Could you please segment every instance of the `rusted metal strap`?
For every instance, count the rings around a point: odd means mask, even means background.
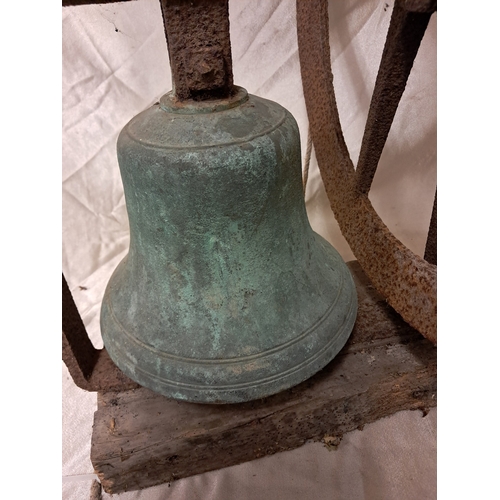
[[[105,349],[99,350],[94,348],[88,336],[84,325],[63,274],[62,279],[62,357],[75,384],[84,390],[92,391],[126,390],[140,386],[123,374],[112,361]]]
[[[414,61],[432,13],[409,12],[402,6],[400,2],[396,1],[394,7],[370,107],[356,171],[356,189],[361,193],[365,194],[369,191],[384,146]]]
[[[137,1],[135,0],[62,0],[62,6],[65,7],[69,6],[90,5],[103,4],[120,2],[133,1]]]
[[[437,0],[396,0],[402,5],[404,9],[410,12],[431,13],[435,12],[437,9]]]
[[[62,306],[63,354],[63,359],[77,385],[87,384],[98,358],[98,352],[94,347],[89,339],[84,325],[79,314],[68,286],[64,274],[62,277]]]
[[[429,263],[437,266],[437,190],[436,190],[431,218],[429,228],[425,251],[424,258]]]
[[[229,34],[229,23],[228,0],[160,0],[171,65],[174,92],[177,98],[182,101],[187,99],[202,100],[228,98],[233,92],[233,81],[231,48]]]
[[[386,298],[388,302],[406,321],[434,343],[437,341],[437,268],[416,255],[395,238],[377,214],[366,195],[360,195],[356,187],[356,174],[342,132],[335,98],[330,60],[328,10],[328,0],[297,0],[297,25],[299,54],[304,94],[313,142],[320,171],[332,209],[342,232],[363,269],[378,291]]]

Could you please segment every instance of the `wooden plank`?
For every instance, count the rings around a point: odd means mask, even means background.
[[[358,264],[348,263],[355,279],[359,300],[359,313],[352,336],[343,350],[325,369],[307,381],[294,388],[263,400],[234,405],[200,405],[169,400],[143,388],[128,391],[99,393],[92,440],[91,460],[106,492],[111,493],[140,489],[200,473],[233,465],[278,452],[295,448],[310,440],[322,440],[325,435],[338,436],[401,410],[412,409],[425,410],[436,405],[436,349],[431,343],[401,320],[369,283]]]

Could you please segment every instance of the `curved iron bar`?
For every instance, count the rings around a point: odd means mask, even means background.
[[[344,139],[335,98],[330,58],[328,10],[328,0],[297,0],[297,26],[299,54],[304,94],[313,142],[320,171],[331,206],[343,234],[360,264],[375,287],[407,322],[435,344],[437,343],[437,267],[416,255],[395,238],[377,214],[368,198],[368,190],[381,152],[422,37],[436,3],[416,0],[396,0],[386,43],[370,109],[371,116],[364,137],[365,166],[357,173],[352,162]],[[380,113],[384,114],[384,130],[371,133]],[[387,91],[383,88],[392,82],[397,88]],[[396,77],[386,74],[396,67]],[[368,158],[371,150],[375,159]]]

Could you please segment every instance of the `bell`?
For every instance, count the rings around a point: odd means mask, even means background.
[[[130,250],[113,274],[103,298],[101,321],[103,340],[108,353],[121,370],[138,383],[168,397],[202,403],[236,403],[264,397],[299,384],[325,366],[343,347],[353,328],[357,310],[357,299],[352,277],[337,251],[309,227],[302,191],[299,129],[292,115],[277,103],[248,94],[240,87],[232,98],[180,106],[170,92],[157,103],[128,122],[118,138],[118,156],[130,225]]]
[[[167,397],[198,403],[237,403],[265,397],[291,387],[309,378],[333,359],[350,336],[357,313],[357,296],[349,270],[336,250],[310,228],[303,199],[299,131],[295,119],[280,104],[249,94],[243,88],[233,86],[231,74],[230,91],[220,98],[220,88],[208,100],[178,99],[183,80],[175,73],[175,58],[171,57],[177,89],[163,96],[159,102],[135,117],[121,131],[116,145],[130,225],[130,249],[109,280],[101,308],[101,330],[106,351],[121,370],[137,383]],[[165,18],[167,38],[172,45],[176,39],[173,32],[168,33],[167,20],[178,29],[179,37],[185,33],[183,22],[175,22],[185,12],[176,4]],[[200,52],[198,48],[178,66],[195,63]],[[216,65],[219,63],[219,53],[211,48]],[[183,51],[192,40],[182,39]],[[200,15],[185,22],[198,22]],[[212,8],[210,3],[199,8]]]

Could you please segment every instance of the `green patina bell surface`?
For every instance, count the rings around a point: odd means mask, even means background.
[[[168,397],[200,403],[236,403],[265,397],[300,383],[328,364],[344,345],[353,328],[357,310],[357,297],[352,277],[337,251],[309,227],[302,190],[299,130],[293,116],[278,104],[249,94],[240,87],[234,96],[226,100],[181,104],[170,94],[128,122],[118,138],[118,156],[130,224],[130,249],[109,282],[102,304],[101,327],[105,347],[118,367],[136,382]]]

